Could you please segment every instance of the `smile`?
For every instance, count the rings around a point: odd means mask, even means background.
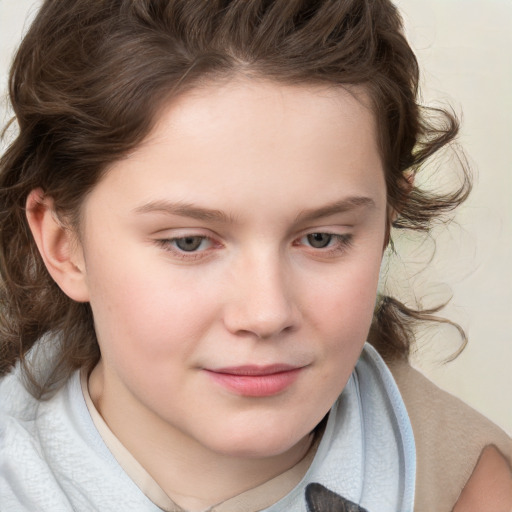
[[[272,365],[268,366],[246,366],[223,368],[212,370],[205,370],[214,381],[229,391],[242,396],[253,397],[265,397],[275,395],[281,393],[293,384],[304,367],[295,367],[287,365]]]

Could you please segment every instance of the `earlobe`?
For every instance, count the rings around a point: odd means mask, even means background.
[[[87,302],[89,299],[83,254],[81,246],[78,242],[72,229],[61,221],[55,211],[53,200],[45,195],[42,189],[31,190],[26,202],[26,213],[29,226],[39,251],[46,267],[51,276],[64,293],[77,302]]]

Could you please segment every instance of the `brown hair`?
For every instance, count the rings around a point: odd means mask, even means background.
[[[92,367],[100,358],[89,304],[72,302],[54,283],[41,260],[25,218],[25,201],[30,191],[39,187],[53,199],[57,211],[77,226],[82,198],[93,188],[109,165],[135,147],[149,132],[161,105],[174,95],[198,85],[240,73],[290,84],[364,85],[370,95],[377,121],[380,147],[386,175],[388,204],[400,214],[393,227],[427,231],[435,218],[463,202],[471,185],[466,170],[461,187],[453,193],[435,195],[410,186],[404,175],[406,171],[418,172],[424,161],[456,137],[458,126],[452,113],[436,110],[437,125],[417,102],[419,65],[403,34],[401,19],[394,5],[388,0],[99,0],[46,0],[17,52],[10,75],[10,96],[20,133],[7,150],[0,163],[0,375],[9,371],[18,359],[24,364],[26,354],[38,340],[50,340],[58,357],[52,373],[39,391],[65,379],[76,367]],[[383,296],[378,302],[369,339],[386,359],[407,357],[413,333],[409,319],[421,319],[429,314],[409,309],[395,299]]]

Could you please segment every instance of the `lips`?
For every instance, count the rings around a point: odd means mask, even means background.
[[[231,392],[242,396],[253,397],[266,397],[276,395],[283,392],[293,384],[304,367],[299,367],[282,364],[277,364],[265,366],[247,365],[242,366],[221,368],[212,370],[205,370],[211,379],[224,388]]]

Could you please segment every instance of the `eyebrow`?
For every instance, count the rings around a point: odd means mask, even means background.
[[[374,200],[369,197],[359,196],[354,196],[322,206],[324,207],[302,210],[295,219],[296,223],[313,221],[322,218],[360,208],[365,208],[370,209],[376,207]]]
[[[223,223],[235,223],[235,218],[221,210],[200,207],[189,203],[179,202],[171,202],[164,200],[155,200],[134,209],[133,211],[140,214],[153,213],[161,213],[171,215],[176,215],[203,221],[211,221]],[[328,204],[322,207],[303,210],[298,214],[295,220],[296,223],[307,222],[364,207],[369,208],[375,207],[375,203],[372,198],[361,196],[355,196]]]
[[[189,203],[179,202],[171,202],[163,200],[158,200],[156,201],[152,201],[134,209],[134,212],[143,214],[148,213],[162,213],[170,215],[175,215],[192,218],[197,220],[208,221],[213,221],[225,223],[233,223],[234,221],[233,217],[220,210],[200,207]]]

